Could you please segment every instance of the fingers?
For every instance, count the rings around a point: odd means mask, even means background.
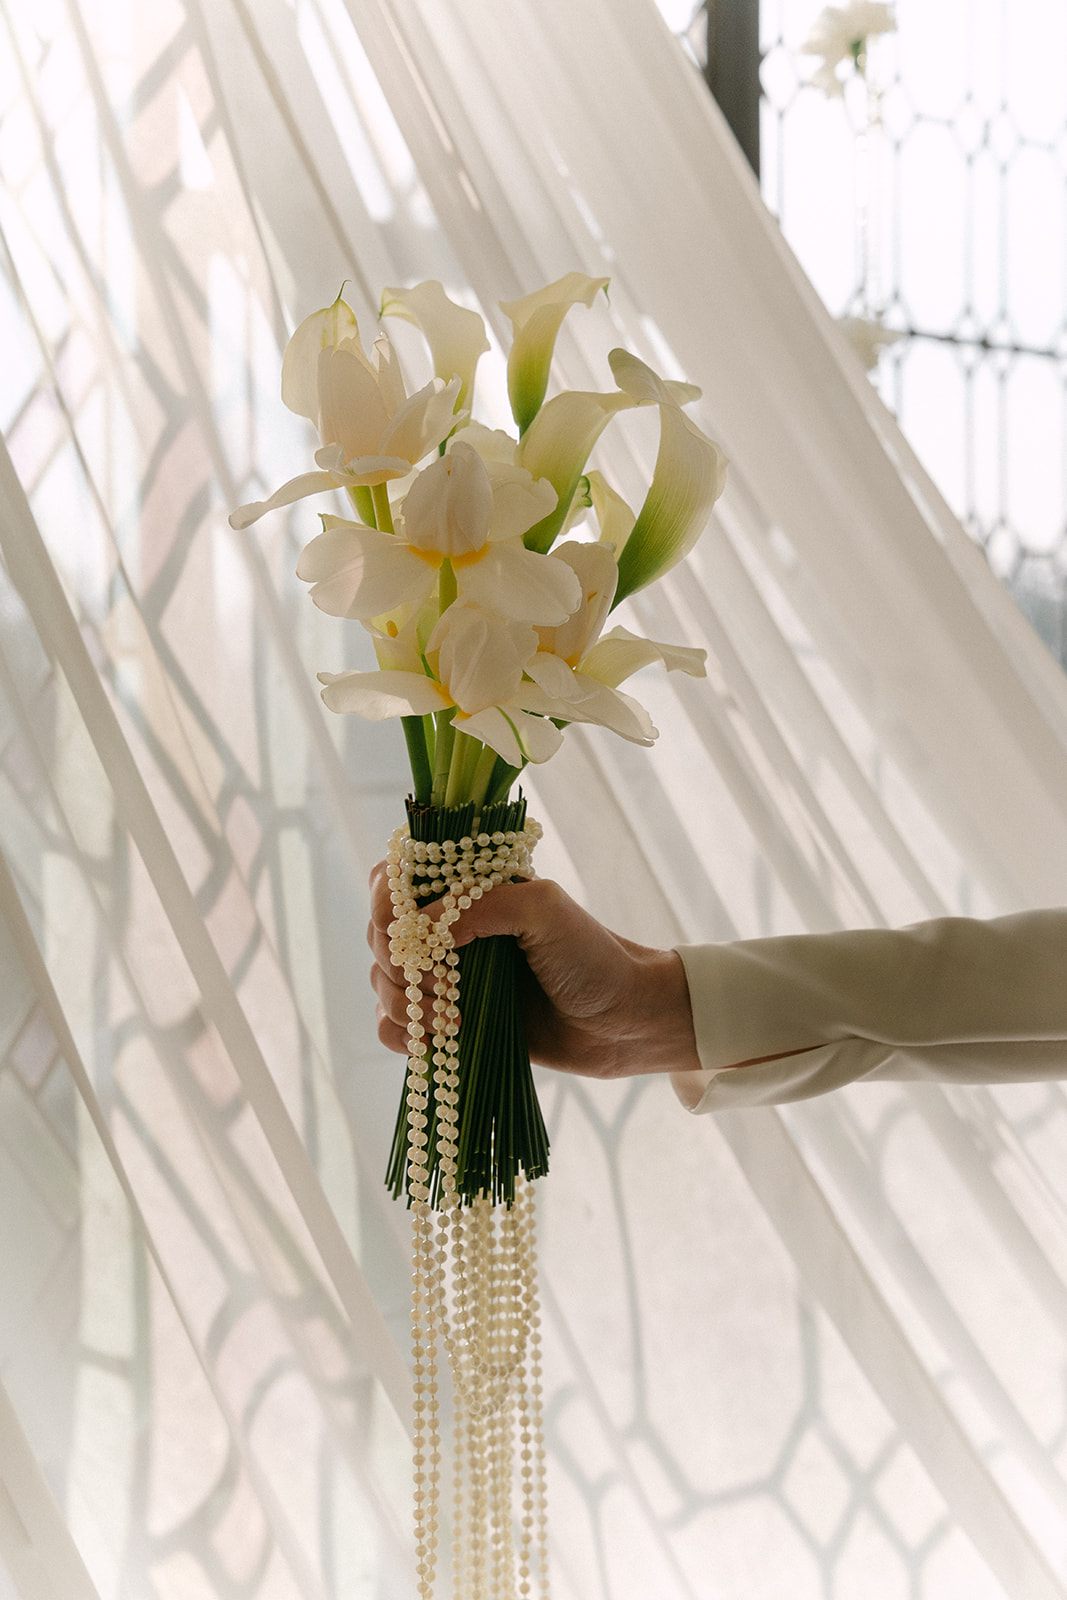
[[[499,885],[462,911],[452,930],[454,944],[458,948],[480,937],[502,934],[513,935],[524,948],[537,943],[553,925],[564,906],[572,904],[559,886],[548,880],[533,879],[527,882]]]
[[[383,967],[376,964],[371,970],[370,976],[371,984],[378,998],[377,1011],[377,1024],[379,1040],[390,1050],[406,1055],[408,1050],[407,1013],[407,997],[403,984],[392,981]]]
[[[513,934],[526,950],[548,937],[561,911],[573,904],[554,883],[533,879],[526,883],[498,886],[465,909],[451,929],[456,947],[462,947],[475,939],[495,934]],[[388,931],[394,916],[385,863],[379,862],[370,875],[371,916],[366,937],[375,963],[369,976],[377,997],[378,1037],[387,1048],[405,1054],[407,1049],[407,994],[401,969],[393,964]],[[433,995],[434,975],[429,971],[422,976],[421,986],[427,998]],[[425,907],[433,916],[435,905]]]
[[[374,959],[370,974],[370,981],[377,997],[377,1022],[379,1039],[390,1050],[406,1055],[408,1051],[408,999],[402,969],[393,963],[388,931],[394,916],[385,863],[380,861],[373,869],[370,878],[371,919],[367,929],[367,941]],[[435,980],[433,971],[422,974],[420,985],[425,996],[432,1000]]]

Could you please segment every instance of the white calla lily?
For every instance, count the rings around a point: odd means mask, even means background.
[[[665,382],[629,351],[615,350],[608,356],[614,375],[626,392],[646,403],[658,404],[660,416],[660,440],[656,464],[647,496],[619,556],[619,580],[614,603],[652,582],[685,557],[700,535],[712,507],[725,488],[727,461],[721,449],[681,410],[681,404],[699,397],[700,391],[691,385]]]
[[[627,531],[626,546],[636,531],[640,537],[627,560],[617,599],[650,581],[686,553],[701,531],[708,510],[723,488],[726,461],[720,450],[679,409],[701,396],[695,385],[663,379],[631,352],[615,348],[608,359],[619,388],[614,394],[567,390],[542,407],[520,443],[518,458],[536,477],[547,477],[558,493],[557,509],[525,534],[527,547],[546,552],[565,527],[589,455],[610,419],[621,410],[657,404],[661,418],[661,440],[655,475],[643,510]],[[614,525],[617,534],[629,508],[620,499]],[[686,474],[696,471],[696,480],[690,484]]]
[[[683,382],[664,379],[632,352],[618,347],[609,352],[608,361],[618,387],[631,396],[635,403],[645,405],[680,406],[700,399],[702,392],[698,386]]]
[[[541,408],[521,442],[518,454],[519,462],[538,479],[547,479],[557,494],[557,503],[554,511],[526,532],[525,542],[529,548],[543,552],[548,550],[563,527],[590,453],[609,422],[620,411],[634,407],[638,402],[622,391],[608,394],[590,391],[566,391],[551,400]]]
[[[446,383],[454,377],[460,378],[457,407],[465,407],[473,386],[478,360],[490,347],[482,317],[478,313],[453,302],[437,280],[428,280],[408,289],[386,288],[382,294],[381,315],[401,317],[417,326],[427,340],[436,376]]]
[[[508,392],[513,415],[521,435],[526,432],[543,402],[556,340],[562,321],[573,305],[580,304],[590,307],[601,290],[606,292],[610,279],[594,278],[573,271],[553,283],[518,300],[501,303],[501,309],[512,321],[513,339],[507,367]]]
[[[636,515],[626,501],[609,485],[598,471],[593,470],[586,474],[589,492],[589,500],[598,524],[600,542],[611,547],[617,560],[634,526]]]

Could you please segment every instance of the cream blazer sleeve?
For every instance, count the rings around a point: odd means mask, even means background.
[[[880,1079],[983,1083],[1067,1078],[1067,909],[1025,913],[986,921],[948,917],[903,928],[767,938],[720,945],[679,947],[690,991],[701,1071],[673,1075],[682,1103],[695,1112],[780,1103],[818,1095],[855,1081]],[[781,1058],[739,1068],[733,1064],[766,1056]]]

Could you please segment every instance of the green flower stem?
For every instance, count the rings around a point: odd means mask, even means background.
[[[387,482],[372,486],[371,491],[375,516],[375,525],[378,530],[390,533],[395,532],[389,499]]]
[[[482,807],[488,796],[491,782],[499,759],[491,748],[483,746],[472,778],[468,796],[478,810]]]
[[[366,485],[348,485],[347,492],[361,522],[370,527],[378,527],[372,492]]]
[[[480,756],[484,748],[479,740],[463,733],[454,731],[454,741],[449,770],[444,804],[450,809],[472,798],[471,787]]]
[[[412,715],[403,717],[402,721],[411,770],[413,789],[416,799],[423,804],[429,803],[432,788],[433,776],[430,753],[427,742],[427,723],[432,737],[432,718]]]
[[[445,802],[444,798],[447,791],[455,734],[452,723],[456,708],[450,707],[436,714],[435,749],[434,765],[431,796],[431,803],[436,806],[443,806]]]
[[[512,784],[520,775],[523,768],[509,765],[503,758],[498,756],[495,762],[484,799],[486,805],[501,802],[506,799]]]

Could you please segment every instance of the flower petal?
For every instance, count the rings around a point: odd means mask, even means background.
[[[455,704],[468,714],[508,701],[521,684],[524,664],[536,650],[536,635],[531,627],[497,615],[461,600],[445,610],[428,642],[427,653],[431,658],[436,652],[438,675]]]
[[[413,607],[401,607],[372,619],[365,625],[372,638],[379,667],[384,670],[398,670],[426,675],[425,651],[426,642],[438,619],[436,598],[432,596],[424,604]]]
[[[363,455],[385,453],[380,442],[390,418],[379,387],[377,374],[364,359],[359,359],[352,344],[348,343],[336,350],[325,350],[320,353],[318,371],[319,415],[317,419],[323,444],[339,444],[345,462]]]
[[[608,394],[586,391],[565,391],[541,407],[521,443],[518,461],[537,478],[546,478],[557,493],[556,509],[529,530],[523,539],[529,548],[542,552],[547,551],[563,525],[589,455],[607,424],[618,411],[633,407],[637,402],[624,392]]]
[[[491,707],[469,716],[457,712],[453,725],[456,729],[479,739],[498,754],[512,767],[521,768],[526,762],[539,763],[549,759],[561,746],[563,734],[549,719],[529,714],[515,706],[504,707]]]
[[[445,384],[436,378],[401,405],[382,436],[378,447],[382,452],[404,457],[412,466],[446,439],[463,415],[457,416],[455,408],[460,386],[460,378],[454,378]]]
[[[344,342],[351,343],[365,362],[359,337],[358,322],[353,312],[340,294],[333,304],[306,317],[297,327],[287,345],[282,362],[281,392],[283,403],[295,413],[305,417],[317,426],[319,419],[319,393],[318,389],[319,357],[324,350],[335,350]]]
[[[470,420],[462,428],[461,441],[474,448],[488,467],[494,462],[515,465],[519,442],[503,429],[491,429],[480,423]]]
[[[346,487],[371,486],[408,477],[413,465],[404,457],[392,455],[367,455],[355,457],[342,468],[340,474],[344,479]],[[317,460],[322,452],[316,454]]]
[[[423,715],[446,708],[452,703],[442,686],[426,676],[411,672],[385,670],[368,672],[348,672],[339,674],[319,673],[319,681],[323,683],[322,698],[328,709],[338,713],[355,713],[369,720],[382,720],[409,715]]]
[[[582,659],[579,670],[605,684],[614,687],[645,666],[660,661],[670,670],[680,670],[691,676],[702,677],[706,675],[706,653],[703,649],[667,644],[638,637],[625,628],[616,627],[598,641]]]
[[[560,625],[538,628],[541,651],[552,653],[575,666],[599,636],[610,610],[618,575],[613,553],[606,545],[568,541],[555,547],[551,558],[567,564],[574,573],[580,586],[579,603],[572,608],[570,616]]]
[[[325,518],[324,529],[302,552],[296,570],[299,578],[312,584],[310,599],[328,615],[360,620],[372,619],[406,604],[415,604],[427,594],[436,580],[436,567],[393,536],[337,518]]]
[[[430,279],[409,289],[387,288],[383,290],[381,314],[398,316],[418,326],[427,340],[437,377],[446,383],[455,376],[461,380],[456,405],[463,408],[473,386],[478,357],[490,348],[482,318],[477,312],[458,305],[447,296],[440,282]]]
[[[702,391],[697,386],[672,380],[665,380],[637,356],[621,348],[617,348],[609,352],[609,364],[617,384],[639,404],[683,405],[701,398]]]
[[[617,559],[631,532],[636,519],[635,514],[625,500],[612,488],[608,485],[600,473],[594,470],[587,474],[590,500],[600,531],[600,542],[612,548]]]
[[[582,698],[582,688],[574,671],[560,656],[544,650],[538,650],[527,663],[525,670],[530,679],[537,685],[552,702],[561,704]]]
[[[552,512],[557,502],[556,492],[547,478],[536,479],[523,467],[501,462],[488,462],[487,467],[493,495],[493,513],[489,538],[493,540],[506,540],[521,536]]]
[[[658,733],[644,708],[635,699],[580,672],[576,674],[577,692],[570,696],[555,698],[543,693],[536,683],[525,683],[518,698],[524,707],[549,717],[569,722],[581,722],[605,727],[632,742],[649,747],[655,740]]]
[[[633,529],[619,557],[619,579],[615,604],[660,576],[688,553],[703,530],[712,506],[724,489],[727,463],[723,452],[675,405],[660,406],[660,444],[652,482]]]
[[[397,357],[387,333],[383,330],[375,340],[373,351],[375,375],[387,415],[392,419],[408,397]]]
[[[330,473],[321,471],[300,475],[284,484],[266,500],[247,504],[236,509],[228,519],[231,527],[239,531],[251,525],[268,512],[313,494],[340,487],[337,478]]]
[[[629,695],[607,685],[597,683],[582,699],[573,706],[572,720],[599,725],[634,743],[647,747],[653,744],[658,734],[645,708]],[[583,681],[584,674],[578,673],[579,681]]]
[[[479,455],[467,445],[455,443],[451,449],[420,472],[404,499],[400,515],[403,535],[412,545],[453,558],[460,558],[481,550],[489,539],[494,503],[489,474]]]
[[[508,391],[513,415],[521,433],[526,431],[543,402],[558,331],[566,313],[576,303],[592,306],[598,291],[607,289],[609,278],[592,278],[578,272],[572,272],[532,294],[511,302],[501,302],[501,310],[512,320],[513,342],[508,361]]]
[[[563,562],[550,555],[542,555],[526,549],[520,539],[503,543],[489,544],[478,558],[453,562],[458,587],[463,598],[515,621],[548,625],[564,623],[581,602],[581,587],[573,571]]]

